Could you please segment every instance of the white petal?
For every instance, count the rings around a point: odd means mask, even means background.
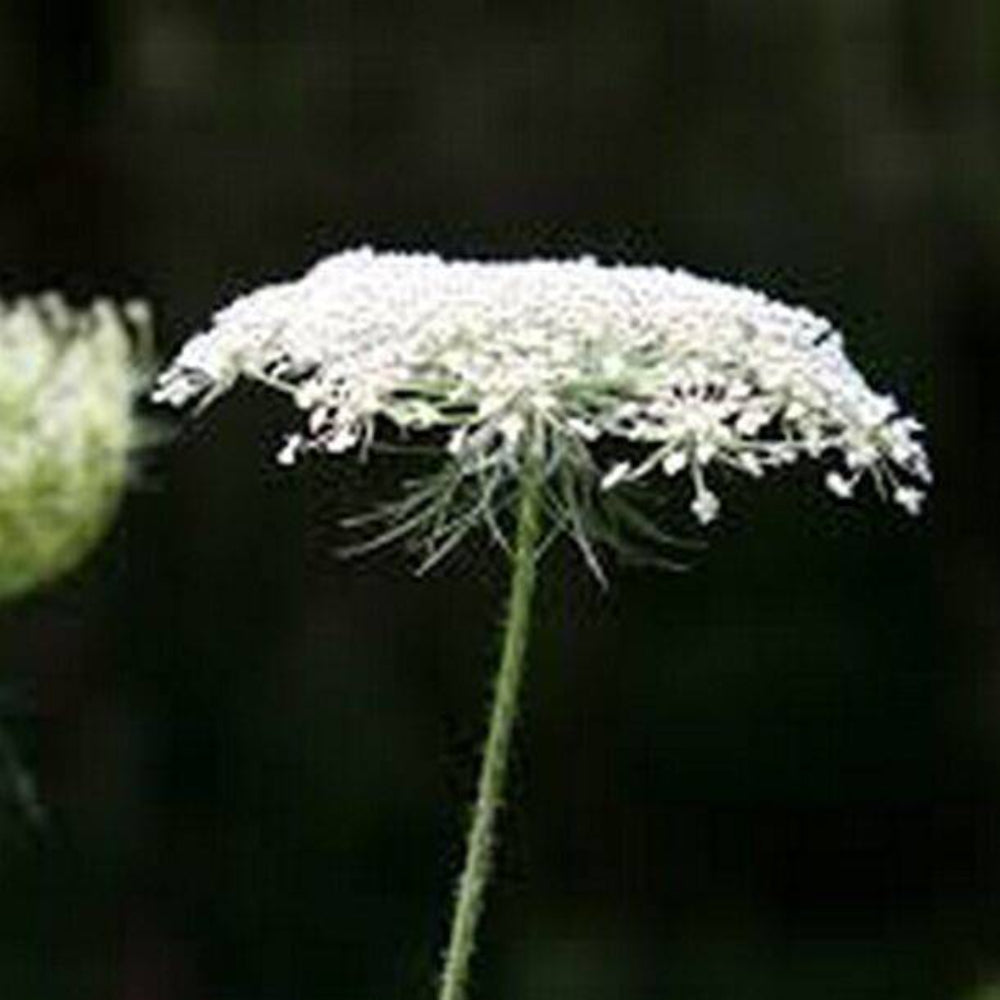
[[[279,464],[286,466],[291,466],[296,462],[303,440],[301,433],[288,436],[276,459]]]
[[[894,500],[912,516],[918,516],[921,512],[922,507],[925,497],[925,493],[917,488],[901,486],[895,490],[893,496]]]
[[[698,493],[690,506],[691,510],[702,524],[707,524],[716,519],[720,509],[720,503],[716,495],[707,489],[703,488]]]
[[[854,487],[852,480],[845,478],[841,473],[834,471],[830,471],[825,478],[825,483],[827,487],[833,494],[842,499],[852,499]]]
[[[610,469],[601,479],[600,486],[601,490],[609,490],[624,480],[628,475],[631,470],[631,465],[627,462],[619,462]]]
[[[685,468],[688,463],[688,458],[687,451],[682,448],[669,453],[662,461],[662,469],[665,475],[669,477],[675,475]]]

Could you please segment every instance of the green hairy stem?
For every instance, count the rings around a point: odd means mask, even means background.
[[[522,479],[516,539],[512,556],[512,575],[501,662],[496,677],[488,735],[482,762],[464,866],[457,889],[450,937],[438,996],[440,1000],[464,1000],[467,994],[470,962],[475,948],[476,935],[492,865],[497,815],[502,803],[512,733],[518,710],[518,697],[524,671],[532,599],[536,582],[537,549],[541,530],[541,501],[542,485],[536,464],[530,460],[525,463]]]

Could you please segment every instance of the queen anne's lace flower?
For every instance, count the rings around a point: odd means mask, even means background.
[[[17,596],[73,568],[102,535],[121,496],[126,478],[128,452],[136,444],[136,424],[131,410],[139,379],[133,327],[140,326],[148,335],[148,316],[145,307],[134,303],[121,310],[103,301],[86,310],[72,310],[55,294],[36,299],[22,299],[7,305],[0,299],[0,599]]]
[[[290,437],[279,458],[290,463],[306,448],[338,453],[371,444],[385,421],[403,432],[440,430],[456,466],[471,476],[490,470],[489,482],[515,477],[531,447],[547,457],[551,478],[566,460],[592,471],[604,492],[654,475],[688,477],[692,512],[702,524],[715,519],[721,505],[709,482],[723,467],[755,477],[806,457],[822,463],[830,491],[848,499],[865,478],[911,513],[918,512],[930,474],[917,420],[902,415],[894,398],[874,392],[844,354],[841,337],[825,319],[750,290],[660,267],[603,266],[590,258],[564,262],[445,262],[437,256],[379,253],[364,249],[331,256],[295,282],[264,287],[220,311],[211,330],[190,340],[158,382],[157,399],[179,405],[216,396],[243,375],[286,391],[308,416],[304,430]]]

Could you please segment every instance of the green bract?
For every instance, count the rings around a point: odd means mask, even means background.
[[[135,333],[149,331],[148,310],[137,302],[120,308],[103,300],[84,310],[71,309],[55,294],[7,303],[0,300],[0,600],[19,596],[73,569],[103,535],[117,507],[125,485],[129,452],[137,440],[132,404],[138,381]]]

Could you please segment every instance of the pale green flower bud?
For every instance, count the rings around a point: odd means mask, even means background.
[[[135,302],[121,309],[104,300],[85,310],[71,309],[57,294],[0,304],[0,600],[19,596],[73,569],[102,537],[116,511],[126,483],[130,451],[138,441],[133,403],[140,380],[136,348],[149,343],[150,322],[147,307]]]

